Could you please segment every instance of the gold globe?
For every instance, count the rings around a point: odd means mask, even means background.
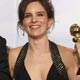
[[[77,42],[80,41],[80,28],[77,24],[73,24],[72,26],[71,24],[70,31],[71,35],[74,37],[73,40],[73,42]]]

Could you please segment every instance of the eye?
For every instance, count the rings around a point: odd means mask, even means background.
[[[45,16],[41,13],[39,13],[38,16]]]
[[[29,14],[25,14],[24,18],[28,18],[32,16]]]

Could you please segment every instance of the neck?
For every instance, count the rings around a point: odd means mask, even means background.
[[[36,40],[34,39],[30,39],[29,42],[29,49],[28,47],[29,51],[32,51],[30,52],[37,54],[35,53],[40,54],[38,53],[42,54],[40,53],[45,53],[49,52],[49,42],[47,37],[44,37],[46,38]]]

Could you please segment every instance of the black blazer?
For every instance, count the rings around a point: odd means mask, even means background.
[[[6,42],[5,38],[4,38],[0,36],[0,80],[12,80],[10,74],[9,69],[8,58],[7,51]]]

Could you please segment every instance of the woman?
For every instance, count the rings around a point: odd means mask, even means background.
[[[19,22],[20,28],[28,34],[28,43],[27,43],[22,47],[20,47],[10,50],[9,57],[9,63],[11,75],[15,80],[70,80],[79,80],[78,75],[77,77],[76,73],[78,69],[78,65],[76,63],[74,58],[72,54],[73,51],[72,50],[60,45],[58,45],[54,43],[49,40],[48,41],[47,33],[49,29],[50,29],[52,24],[54,24],[55,21],[54,16],[54,9],[52,5],[50,0],[22,0],[19,6],[18,14],[19,16]]]

